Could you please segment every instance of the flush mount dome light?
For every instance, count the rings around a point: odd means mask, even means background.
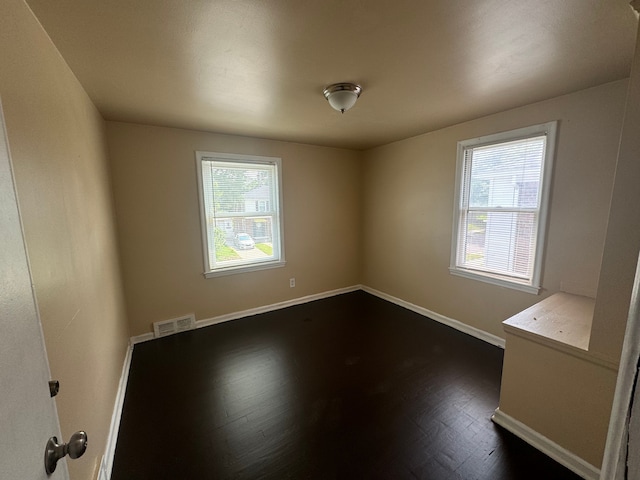
[[[338,84],[333,84],[325,88],[323,94],[328,101],[332,108],[343,113],[353,107],[362,91],[362,87],[358,85],[350,83],[336,83]]]

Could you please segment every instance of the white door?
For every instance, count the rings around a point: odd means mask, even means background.
[[[69,476],[65,459],[59,461],[55,472],[48,477],[45,471],[44,460],[45,447],[49,438],[54,435],[62,443],[54,398],[50,397],[48,383],[50,374],[37,307],[35,301],[16,197],[3,114],[0,104],[0,479],[49,480],[67,480]],[[65,391],[63,384],[60,395]]]

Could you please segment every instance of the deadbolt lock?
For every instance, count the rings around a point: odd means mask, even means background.
[[[55,380],[53,380],[48,382],[50,394],[51,397],[55,397],[58,394],[60,386],[59,381]]]

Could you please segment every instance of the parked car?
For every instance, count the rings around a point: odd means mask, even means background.
[[[236,247],[240,249],[252,249],[255,247],[255,243],[251,236],[246,233],[239,233],[235,235],[234,243]]]

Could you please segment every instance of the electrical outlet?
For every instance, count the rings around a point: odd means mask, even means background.
[[[290,288],[291,288],[295,287],[296,283],[295,278],[290,278]]]

